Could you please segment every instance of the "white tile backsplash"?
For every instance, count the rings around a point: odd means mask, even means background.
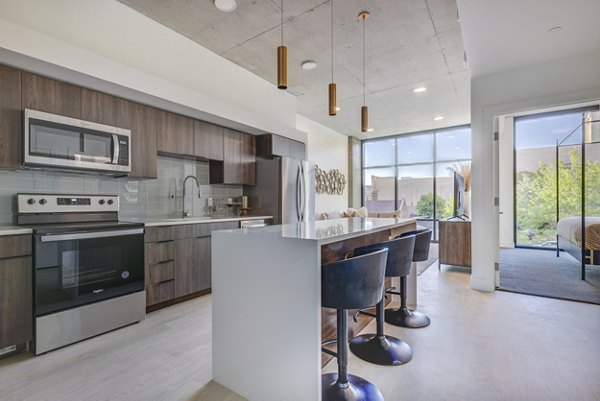
[[[17,210],[16,205],[16,194],[44,192],[52,193],[91,194],[118,194],[120,198],[120,218],[153,219],[179,217],[182,210],[183,180],[188,175],[195,175],[200,185],[200,197],[196,186],[192,180],[188,180],[186,191],[186,208],[195,216],[205,216],[212,213],[221,216],[233,215],[236,209],[223,206],[225,198],[241,196],[243,191],[242,186],[209,184],[209,164],[205,162],[159,156],[158,161],[157,179],[113,178],[106,176],[37,170],[0,171],[0,224],[14,224]],[[206,207],[208,197],[218,198],[214,202],[217,206],[213,212]]]

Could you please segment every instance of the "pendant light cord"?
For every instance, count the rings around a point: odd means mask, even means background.
[[[333,84],[334,80],[334,30],[333,26],[334,24],[334,16],[333,18],[334,12],[334,0],[330,0],[331,4],[331,81]]]
[[[281,46],[283,46],[283,0],[280,1],[280,5],[281,23]]]

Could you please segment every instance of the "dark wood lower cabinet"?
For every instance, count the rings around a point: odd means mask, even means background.
[[[32,260],[31,256],[0,259],[0,348],[28,342],[33,339],[32,272]]]
[[[176,264],[175,265],[175,296],[179,297],[204,290],[211,287],[211,266],[210,237],[203,237],[201,238],[188,238],[175,241]]]
[[[221,222],[146,228],[145,237],[145,272],[147,305],[148,311],[156,310],[171,304],[209,293],[211,286],[211,231],[237,228],[239,223],[235,222]]]

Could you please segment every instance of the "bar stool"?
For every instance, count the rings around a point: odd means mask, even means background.
[[[384,334],[384,312],[385,302],[382,296],[381,302],[377,303],[375,315],[360,310],[355,313],[354,320],[359,313],[375,317],[377,326],[376,334],[365,334],[354,337],[350,342],[350,350],[358,357],[364,360],[375,364],[387,366],[396,366],[412,361],[413,353],[411,347],[404,341]],[[388,248],[388,255],[385,273],[385,277],[395,277],[407,275],[411,270],[415,240],[413,235],[355,249],[353,254],[357,256],[373,252],[373,249]]]
[[[382,299],[385,269],[388,251],[380,248],[377,251],[357,257],[322,265],[322,307],[337,309],[337,340],[325,341],[324,345],[337,342],[337,353],[324,348],[323,351],[337,358],[338,372],[322,375],[322,401],[342,400],[349,401],[383,401],[383,396],[376,386],[362,378],[347,373],[348,355],[348,309],[357,309],[375,304]]]
[[[408,272],[400,278],[400,292],[396,292],[391,289],[386,290],[386,294],[400,295],[401,304],[399,309],[385,309],[385,322],[396,326],[408,328],[421,328],[430,325],[430,319],[425,315],[416,311],[408,309],[406,302],[407,284],[406,286]],[[432,234],[432,230],[427,228],[421,228],[416,230],[407,232],[400,235],[395,238],[401,238],[414,236],[415,240],[413,262],[426,261],[428,258]]]

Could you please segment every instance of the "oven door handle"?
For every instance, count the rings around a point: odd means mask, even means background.
[[[116,237],[134,235],[140,235],[144,233],[143,227],[138,229],[117,230],[105,231],[86,232],[80,233],[75,233],[48,235],[44,235],[40,236],[41,242],[49,242],[64,241],[86,239],[93,239],[107,237]]]

